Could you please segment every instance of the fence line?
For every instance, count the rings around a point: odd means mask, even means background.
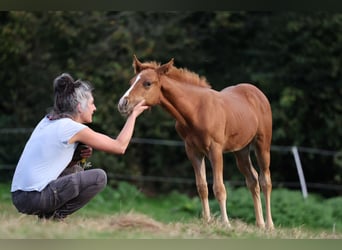
[[[143,138],[133,137],[131,141],[132,143],[145,144],[163,145],[168,146],[184,146],[184,142],[179,140],[154,139],[152,138]],[[297,146],[299,152],[301,152],[317,154],[328,156],[332,156],[337,155],[338,151],[329,150],[313,148],[307,147]],[[5,134],[26,133],[31,133],[33,130],[33,128],[0,128],[0,134]],[[293,146],[289,146],[271,145],[271,151],[287,152],[291,152]]]
[[[285,146],[271,145],[271,151],[289,152],[293,155],[300,183],[302,194],[304,199],[306,199],[308,195],[307,187],[307,183],[306,183],[302,166],[299,154],[299,150],[303,152],[308,153],[318,154],[328,156],[332,156],[336,155],[339,151],[334,151],[312,148],[305,147],[289,146]],[[133,138],[132,141],[134,143],[146,144],[150,144],[170,146],[184,146],[184,141],[168,140],[163,140],[143,138]],[[341,186],[339,190],[342,190]]]
[[[133,137],[131,141],[132,143],[145,144],[163,145],[168,146],[184,146],[184,142],[179,140],[154,139],[152,138],[143,138]],[[329,156],[333,156],[339,152],[337,151],[321,149],[306,147],[297,146],[299,152],[301,152],[317,154]],[[0,128],[0,134],[5,134],[26,133],[31,133],[33,130],[33,128]],[[293,146],[289,146],[271,145],[271,151],[287,152],[291,152]]]
[[[134,137],[131,141],[132,143],[143,144],[163,145],[166,146],[184,146],[184,142],[179,140],[171,140],[159,139],[147,138],[143,138]],[[317,154],[328,156],[332,156],[336,155],[339,151],[328,150],[322,149],[312,148],[308,147],[296,146],[299,152],[301,152]],[[294,146],[289,146],[271,145],[271,151],[286,152],[292,152],[292,147]]]
[[[333,156],[337,155],[340,151],[334,151],[307,147],[293,146],[289,146],[271,145],[271,151],[274,151],[286,153],[290,153],[293,155],[296,166],[302,192],[304,198],[308,197],[307,186],[313,188],[328,189],[340,191],[342,190],[342,186],[338,185],[334,185],[317,183],[306,183],[300,159],[299,152],[307,153],[316,154],[327,156]],[[143,138],[134,137],[131,139],[131,143],[140,144],[147,144],[167,146],[173,146],[182,147],[184,146],[184,142],[180,140],[167,140],[163,139]],[[142,176],[138,177],[130,176],[117,176],[117,178],[130,179],[140,180],[147,181],[161,181],[165,182],[186,183],[194,183],[194,180],[190,179],[175,178],[152,176]],[[33,130],[33,128],[0,128],[0,134],[23,133],[31,133]],[[298,183],[290,183],[286,182],[278,183],[274,182],[273,185],[276,186],[280,186],[284,185],[289,186],[294,186],[298,187]],[[0,170],[10,170],[14,169],[15,165],[7,164],[0,165]],[[235,183],[236,185],[240,185],[242,183]],[[233,184],[232,182],[229,183]]]
[[[190,184],[195,184],[195,178],[183,178],[175,177],[153,176],[138,176],[128,175],[116,174],[111,178],[118,180],[136,181],[153,182],[173,183]],[[312,189],[320,189],[331,190],[342,191],[342,185],[327,184],[317,183],[311,183],[309,182],[305,184]],[[282,182],[272,181],[273,187],[285,187],[283,186],[294,188],[299,188],[300,184],[297,182]],[[236,180],[224,181],[233,187],[240,186],[245,186],[245,182]],[[211,186],[213,183],[212,179],[208,179],[207,182]]]

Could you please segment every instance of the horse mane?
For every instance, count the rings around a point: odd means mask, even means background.
[[[197,74],[184,68],[177,68],[173,66],[172,67],[168,72],[167,75],[168,76],[173,79],[197,86],[207,88],[211,88],[210,84],[209,84],[204,76],[200,76]]]
[[[174,66],[172,66],[172,68],[165,74],[172,79],[183,82],[184,83],[193,85],[206,88],[211,88],[211,86],[208,82],[206,78],[184,68],[178,68]],[[161,64],[154,61],[149,61],[151,62],[144,62],[142,65],[144,69],[154,69],[158,68]]]

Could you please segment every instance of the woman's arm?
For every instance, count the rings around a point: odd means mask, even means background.
[[[106,152],[116,154],[124,154],[128,146],[133,134],[136,119],[142,112],[149,107],[144,105],[144,101],[143,101],[136,105],[133,111],[129,117],[128,117],[124,126],[116,139],[113,139],[106,135],[101,133],[96,132],[88,127],[83,129],[72,137],[69,141],[69,143],[73,143],[78,141],[83,143],[95,149]]]

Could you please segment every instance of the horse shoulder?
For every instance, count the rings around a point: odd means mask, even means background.
[[[180,124],[178,121],[176,121],[175,128],[178,134],[183,140],[185,139],[187,134],[187,130],[185,126]]]

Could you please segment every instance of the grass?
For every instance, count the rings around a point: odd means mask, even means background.
[[[183,195],[175,193],[162,197],[148,198],[131,186],[123,183],[115,191],[107,187],[100,195],[94,198],[88,205],[75,213],[62,222],[39,220],[37,217],[18,213],[11,203],[8,185],[0,185],[0,238],[5,239],[342,239],[342,233],[331,229],[314,229],[305,227],[301,225],[288,227],[278,225],[274,231],[262,230],[254,226],[254,223],[248,223],[238,218],[231,219],[232,228],[228,228],[220,223],[219,217],[215,215],[211,223],[204,223],[199,217],[200,206],[198,198],[190,199]]]
[[[300,227],[296,228],[277,228],[272,231],[261,230],[252,225],[247,224],[239,220],[231,220],[232,228],[226,228],[216,219],[212,222],[208,224],[203,223],[201,219],[195,219],[185,222],[180,221],[176,222],[164,223],[156,220],[151,217],[144,214],[132,211],[128,213],[107,214],[89,217],[89,216],[75,214],[71,216],[66,220],[62,222],[58,222],[45,220],[38,220],[35,216],[21,215],[11,213],[6,215],[2,214],[0,218],[2,222],[1,225],[0,234],[2,239],[225,239],[230,238],[237,239],[342,239],[342,235],[321,231],[311,231]]]

